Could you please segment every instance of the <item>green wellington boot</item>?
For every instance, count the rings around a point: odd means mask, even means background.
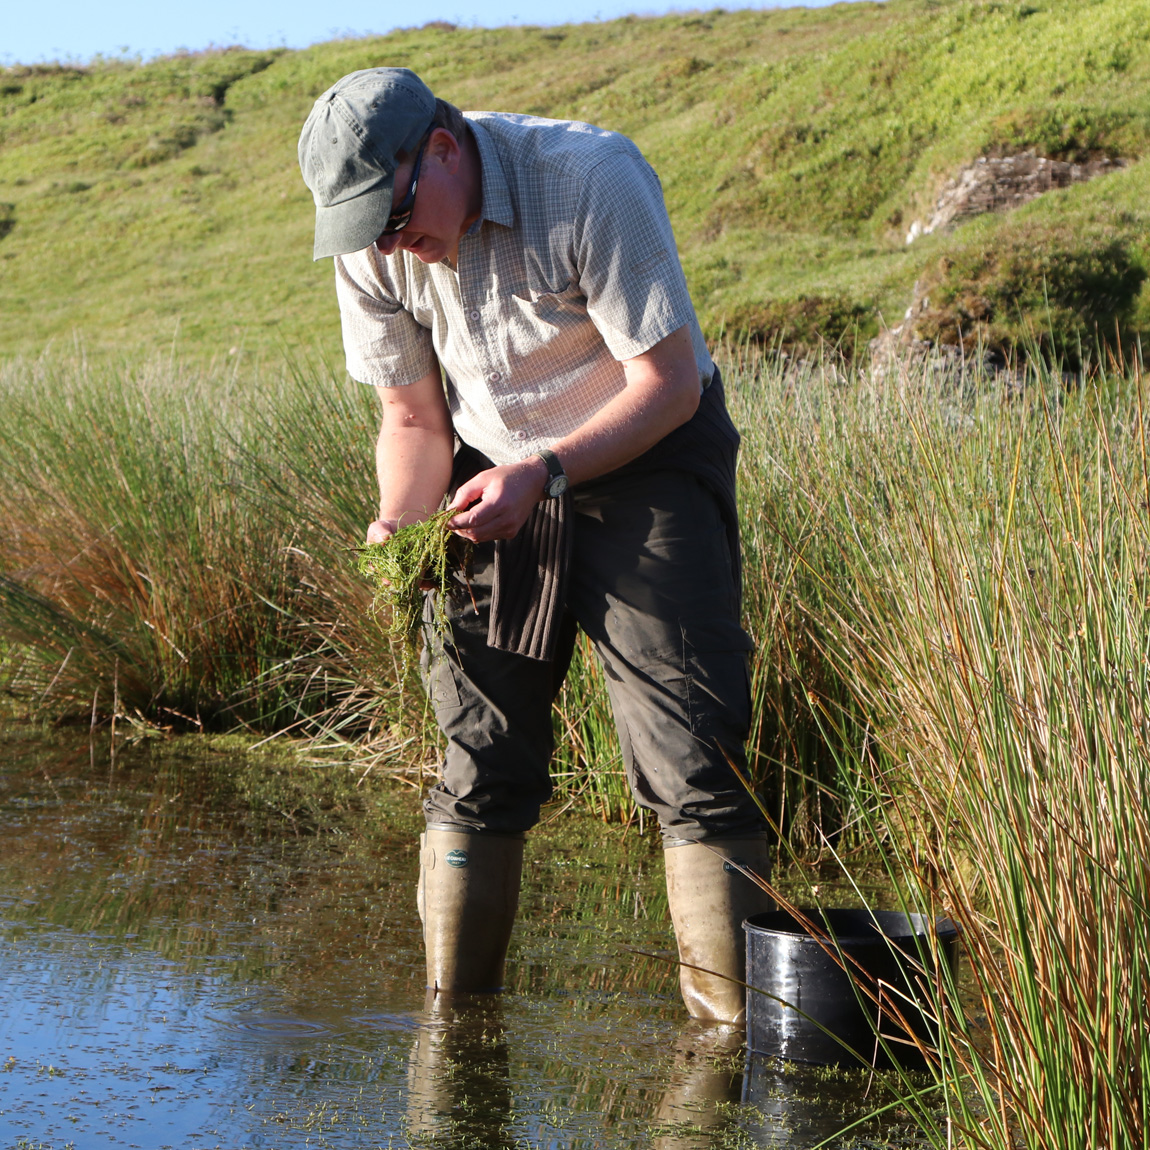
[[[773,909],[773,899],[729,862],[733,858],[760,878],[769,879],[770,865],[766,839],[757,837],[720,839],[666,846],[664,853],[668,899],[679,951],[680,965],[680,983],[683,1000],[692,1018],[741,1025],[745,1023],[745,938],[741,923],[747,916]]]
[[[424,930],[428,987],[436,992],[459,993],[491,992],[502,989],[507,948],[517,908],[524,843],[523,837],[461,832],[453,829],[430,827],[422,834],[418,907]]]

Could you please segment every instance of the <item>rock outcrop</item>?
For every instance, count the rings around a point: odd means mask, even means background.
[[[1031,151],[1006,157],[981,157],[963,167],[945,184],[928,221],[915,220],[906,235],[906,244],[932,232],[948,229],[980,214],[1009,211],[1052,190],[1063,188],[1123,169],[1133,160],[1103,157],[1078,163],[1047,158]],[[979,317],[991,307],[986,301],[973,301],[983,306],[966,315],[972,339],[962,338],[963,347],[933,341],[931,299],[931,275],[914,284],[910,305],[898,326],[885,327],[869,347],[873,369],[880,377],[895,369],[928,363],[942,372],[983,372],[996,369],[996,357],[980,347]]]
[[[1004,157],[981,157],[960,169],[947,183],[936,202],[933,213],[927,222],[914,219],[906,236],[906,243],[911,244],[920,236],[954,225],[979,214],[1013,209],[1049,191],[1079,183],[1119,170],[1129,163],[1126,159],[1105,157],[1080,163],[1051,159],[1028,152],[1017,155]]]

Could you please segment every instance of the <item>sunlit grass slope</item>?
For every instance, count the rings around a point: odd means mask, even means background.
[[[927,216],[940,187],[959,165],[979,155],[1033,148],[1051,156],[1143,155],[1150,132],[1149,0],[890,0],[806,10],[712,12],[551,28],[456,29],[429,27],[291,52],[222,51],[139,63],[99,60],[88,67],[15,67],[0,72],[0,355],[33,354],[80,334],[88,353],[178,347],[196,358],[301,346],[339,356],[329,265],[310,261],[311,206],[294,163],[298,128],[316,94],[348,70],[382,64],[413,66],[441,94],[464,106],[583,118],[633,135],[661,174],[693,291],[710,331],[734,324],[772,335],[783,325],[798,335],[875,329],[878,314],[897,321],[916,278],[966,274],[979,281],[1007,327],[1049,323],[1033,291],[1016,301],[1018,268],[1000,253],[1054,253],[1021,265],[1046,281],[1061,334],[1097,325],[1136,333],[1150,325],[1145,280],[1148,188],[1144,165],[1043,198],[1017,212],[904,245],[907,223]],[[1101,280],[1082,251],[1108,250],[1131,274]]]

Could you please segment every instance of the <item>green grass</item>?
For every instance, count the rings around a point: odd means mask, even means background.
[[[985,336],[1010,341],[1029,325],[1067,345],[1111,338],[1117,321],[1125,340],[1148,329],[1147,174],[1141,162],[1115,176],[1046,196],[1013,216],[979,221],[906,247],[903,238],[912,218],[925,218],[945,178],[978,155],[1027,149],[1070,158],[1103,153],[1141,158],[1150,134],[1150,7],[1145,0],[1045,0],[1032,4],[983,0],[891,0],[814,9],[709,12],[551,28],[415,29],[288,52],[215,51],[150,61],[8,68],[0,78],[0,356],[36,356],[50,343],[64,354],[179,352],[186,359],[218,363],[293,350],[338,357],[338,326],[328,264],[310,262],[311,204],[294,162],[297,133],[314,97],[345,71],[384,63],[414,67],[442,94],[463,106],[583,118],[633,135],[661,175],[690,285],[709,333],[747,329],[763,340],[865,337],[903,315],[913,284],[948,260],[986,284]],[[1036,264],[1064,309],[1039,307],[1037,279],[1021,284],[977,255],[1002,248],[1056,253]],[[1105,237],[1115,293],[1093,300],[1099,235]],[[961,300],[938,319],[947,332],[963,317]]]

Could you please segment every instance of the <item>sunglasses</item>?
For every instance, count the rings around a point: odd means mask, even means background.
[[[416,156],[409,190],[399,205],[394,207],[381,234],[390,235],[400,232],[407,226],[413,213],[415,197],[417,189],[422,159],[428,140],[426,137],[421,144]]]

